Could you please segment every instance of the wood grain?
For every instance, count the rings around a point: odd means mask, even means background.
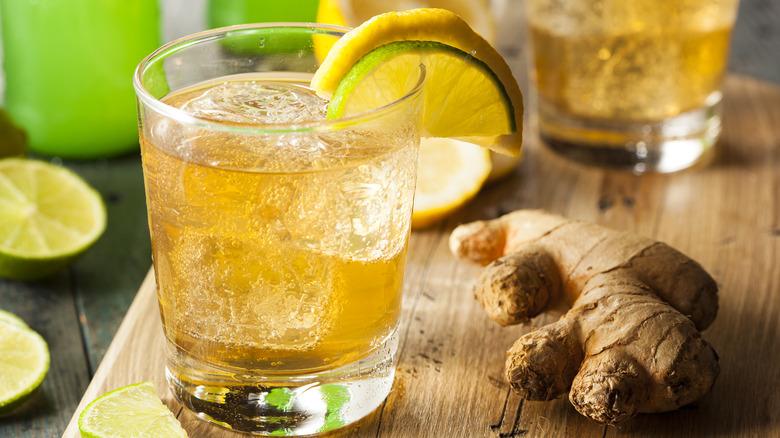
[[[0,437],[49,437],[54,435],[53,430],[60,431],[65,428],[84,391],[89,383],[91,376],[80,339],[81,335],[73,296],[67,285],[72,277],[68,272],[46,281],[33,284],[16,282],[12,290],[1,297],[0,308],[9,309],[26,321],[29,326],[41,334],[48,344],[51,358],[50,368],[46,378],[30,400],[8,415],[0,417]],[[29,296],[34,296],[36,300],[30,300]]]
[[[724,130],[716,157],[708,166],[668,175],[635,175],[581,167],[560,159],[543,148],[527,126],[526,157],[518,170],[503,182],[484,189],[478,198],[436,229],[412,233],[405,286],[397,378],[390,396],[382,407],[355,426],[329,436],[413,437],[420,436],[475,437],[568,436],[705,437],[780,436],[780,326],[776,322],[780,313],[780,101],[780,88],[734,75],[726,80]],[[698,260],[720,284],[720,314],[705,336],[720,354],[721,374],[713,392],[693,406],[671,413],[639,416],[617,428],[600,426],[584,419],[563,399],[545,403],[524,401],[510,391],[502,376],[505,350],[530,327],[501,328],[487,318],[472,297],[471,287],[480,268],[456,261],[447,250],[447,236],[458,223],[491,218],[517,208],[540,208],[661,239]],[[219,429],[195,418],[172,398],[163,382],[164,342],[158,315],[152,276],[145,280],[79,407],[106,391],[134,382],[153,379],[162,398],[178,416],[192,437],[222,437],[245,436]],[[77,438],[76,415],[64,435]],[[543,315],[532,322],[537,326],[553,320],[557,315]]]
[[[136,155],[84,162],[66,162],[62,164],[81,176],[99,191],[106,205],[108,222],[105,233],[91,249],[65,271],[43,281],[25,282],[0,279],[0,308],[16,313],[41,334],[48,343],[52,360],[46,379],[32,401],[10,415],[0,418],[0,438],[21,436],[46,438],[61,435],[68,423],[134,297],[150,263],[150,246],[146,217],[140,158]]]
[[[131,303],[137,289],[149,268],[151,249],[147,221],[140,155],[137,151],[132,155],[113,159],[110,163],[104,160],[95,162],[69,163],[69,167],[99,189],[107,209],[107,230],[97,244],[78,261],[76,274],[72,282],[73,293],[81,323],[81,328],[91,376],[95,372]]]

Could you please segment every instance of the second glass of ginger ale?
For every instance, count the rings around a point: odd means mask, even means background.
[[[533,56],[533,76],[538,96],[538,125],[541,138],[553,151],[581,163],[631,171],[635,173],[678,171],[709,158],[721,129],[720,111],[721,85],[728,61],[730,35],[737,13],[738,0],[575,0],[563,2],[556,0],[527,0],[526,6]]]
[[[410,227],[420,133],[424,68],[414,74],[416,85],[400,100],[366,113],[333,120],[325,120],[326,102],[307,86],[328,47],[348,30],[334,26],[265,24],[215,29],[167,44],[142,61],[135,74],[143,168],[158,297],[168,349],[166,375],[174,396],[197,416],[224,427],[257,434],[302,435],[321,433],[353,423],[378,407],[388,395],[393,380],[404,270]]]

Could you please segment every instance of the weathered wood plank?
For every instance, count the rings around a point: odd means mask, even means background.
[[[780,148],[777,143],[780,136],[780,89],[747,78],[733,77],[728,80],[723,150],[709,167],[675,174],[638,176],[577,167],[554,157],[531,140],[522,168],[506,180],[491,187],[438,228],[413,232],[406,278],[397,381],[384,406],[354,427],[333,436],[401,437],[406,436],[500,437],[541,436],[549,437],[658,436],[769,436],[780,433],[780,369],[774,365],[780,360],[780,327],[775,323],[780,310],[780,278],[776,270],[780,262]],[[669,243],[700,261],[715,276],[721,287],[721,311],[712,328],[704,333],[721,355],[721,374],[714,391],[694,406],[676,412],[640,416],[617,428],[600,426],[579,415],[565,398],[548,403],[523,401],[509,390],[503,376],[504,351],[530,327],[500,327],[486,317],[472,297],[471,287],[480,268],[454,260],[447,247],[448,234],[460,222],[490,218],[519,207],[539,207],[654,237]],[[182,410],[165,388],[162,375],[163,343],[151,282],[147,279],[82,403],[108,390],[135,381],[154,379],[165,402],[177,413],[192,437],[207,436],[228,437],[241,436],[213,427]],[[544,315],[532,321],[537,327],[555,319],[557,315]],[[72,421],[66,436],[75,436]]]
[[[101,160],[90,162],[68,162],[68,166],[84,177],[103,196],[107,210],[107,227],[105,233],[95,246],[79,261],[77,274],[74,278],[73,286],[91,373],[95,372],[113,338],[137,291],[149,268],[151,261],[151,247],[148,229],[140,154],[136,152],[107,161]]]
[[[170,403],[171,396],[166,386],[161,359],[164,352],[164,337],[159,319],[153,273],[150,271],[140,288],[136,297],[118,331],[114,341],[108,349],[105,356],[63,436],[80,437],[77,422],[78,414],[89,401],[108,391],[128,384],[150,380],[154,382],[163,400],[175,411],[179,410]]]
[[[777,347],[780,343],[780,326],[776,323],[780,312],[780,232],[780,133],[777,126],[780,119],[780,90],[767,84],[732,78],[728,82],[729,92],[726,96],[725,131],[719,155],[709,167],[700,171],[671,176],[665,212],[660,218],[656,237],[673,244],[699,261],[718,281],[720,289],[720,310],[714,324],[704,334],[719,354],[721,371],[713,392],[694,406],[677,412],[651,416],[642,416],[613,432],[640,437],[665,436],[780,436],[780,358]]]
[[[720,215],[729,213],[733,201],[751,200],[768,210],[777,210],[778,171],[769,182],[760,174],[718,182],[711,179],[697,188],[728,193],[723,199],[708,202],[713,211],[700,210],[696,216],[700,235],[710,236],[714,243],[703,244],[685,236],[689,228],[671,212],[685,212],[687,193],[683,175],[651,177],[611,176],[593,178],[593,172],[580,169],[582,179],[548,173],[551,169],[566,172],[570,165],[561,161],[547,168],[546,162],[558,159],[542,151],[529,155],[521,170],[507,180],[483,191],[479,200],[457,215],[459,221],[493,217],[519,207],[542,206],[562,213],[560,193],[574,193],[578,183],[599,185],[595,191],[604,198],[587,200],[591,209],[570,211],[615,226],[658,237],[662,227],[678,227],[675,233],[662,236],[687,251],[693,248],[697,256],[727,288],[741,294],[736,300],[722,302],[721,314],[706,335],[721,353],[724,370],[710,400],[735,391],[754,391],[758,381],[765,384],[749,402],[731,401],[736,410],[718,404],[715,413],[722,416],[723,436],[768,436],[777,424],[778,400],[766,392],[780,386],[776,372],[765,366],[778,340],[777,323],[778,276],[768,279],[757,277],[767,268],[752,266],[757,263],[778,269],[777,246],[761,247],[761,241],[777,241],[780,227],[775,213],[773,223],[768,212],[754,216],[762,222],[751,223],[752,208],[740,208],[748,217],[733,226],[720,222]],[[121,225],[108,227],[107,235],[122,234],[123,238],[108,238],[98,244],[106,246],[78,262],[68,275],[40,284],[23,285],[0,279],[0,306],[20,314],[47,338],[56,360],[38,396],[24,410],[0,419],[0,437],[59,436],[86,384],[90,371],[99,363],[149,263],[145,218],[124,222],[141,228],[125,229],[122,225],[124,215],[145,215],[141,191],[135,191],[134,198],[115,197],[117,191],[98,189],[109,198],[109,220]],[[727,140],[735,128],[746,132],[725,144],[726,155],[717,158],[713,168],[722,173],[739,172],[743,163],[758,160],[777,169],[777,130],[766,129],[766,123],[778,124],[777,104],[752,108],[749,104],[767,90],[748,81],[734,87],[726,100],[746,112],[725,118]],[[734,33],[729,69],[780,83],[780,59],[775,55],[780,45],[780,28],[776,25],[780,10],[780,3],[763,0],[743,0]],[[507,10],[502,14],[498,45],[521,83],[526,84],[524,29],[520,26],[522,15],[522,2],[506,0]],[[507,434],[506,421],[513,422],[520,400],[509,395],[504,424],[500,410],[492,413],[490,424]],[[98,173],[115,174],[117,187],[122,186],[121,178],[139,178],[139,174],[115,172],[114,166],[123,167],[123,159],[82,164],[102,166]],[[619,435],[633,433],[652,434],[658,424],[651,420],[648,426],[609,431]],[[517,430],[546,431],[542,424],[547,417],[526,420]],[[647,215],[653,205],[662,206],[670,219],[652,221]],[[623,203],[623,190],[637,190],[633,209]],[[723,355],[723,345],[743,344],[736,355]],[[753,149],[758,143],[775,145],[771,156]],[[359,425],[373,431],[382,419],[378,416]],[[87,338],[86,345],[79,343],[78,312]],[[76,299],[70,285],[82,285],[78,307],[71,303]],[[741,324],[756,319],[757,328],[744,334]],[[747,238],[753,243],[746,245],[742,239],[756,229],[766,233]],[[755,426],[745,427],[739,416],[746,413]],[[681,415],[682,422],[690,420],[686,413],[664,414],[663,419]],[[764,130],[752,130],[750,119],[757,119]],[[112,175],[87,176],[92,182]],[[76,356],[78,349],[85,349],[87,359]],[[740,389],[742,375],[751,383]],[[572,410],[563,400],[557,409]],[[714,408],[703,402],[697,410]],[[122,267],[123,263],[132,265],[128,274]],[[47,306],[57,310],[42,315]],[[135,253],[124,259],[123,250]],[[117,267],[112,274],[105,264]],[[640,187],[633,187],[631,181],[639,181]],[[534,408],[524,407],[526,416]]]
[[[52,359],[50,370],[37,397],[21,410],[8,417],[4,417],[0,427],[0,436],[59,436],[66,426],[114,335],[151,263],[144,193],[139,154],[132,154],[110,160],[63,163],[88,181],[102,196],[106,204],[108,221],[105,233],[96,244],[65,272],[42,282],[26,283],[0,280],[0,307],[18,314],[41,333],[50,345]]]
[[[42,384],[30,400],[17,410],[6,416],[0,418],[0,437],[17,437],[46,438],[59,435],[68,423],[91,377],[84,353],[71,284],[73,272],[66,272],[42,282],[28,283],[9,281],[0,281],[0,308],[16,314],[23,319],[46,340],[50,351],[51,360],[50,369]]]
[[[733,72],[771,81],[775,83],[780,83],[780,56],[776,55],[780,50],[780,2],[768,0],[740,0],[738,16],[733,32],[729,66]]]
[[[494,383],[500,373],[500,362],[504,352],[489,348],[493,344],[484,340],[499,337],[497,327],[488,320],[473,300],[470,283],[477,270],[473,267],[465,267],[454,261],[449,252],[447,240],[448,229],[442,229],[418,234],[433,234],[438,237],[421,271],[420,282],[412,286],[412,306],[406,310],[410,312],[405,330],[407,334],[399,359],[399,380],[403,388],[403,395],[395,401],[392,409],[384,412],[379,436],[491,436],[489,414],[501,408],[503,401],[499,396],[506,391]]]

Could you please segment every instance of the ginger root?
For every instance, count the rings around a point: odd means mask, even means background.
[[[522,336],[507,353],[506,377],[513,389],[528,400],[551,400],[569,391],[569,399],[580,413],[600,423],[617,424],[641,412],[662,412],[676,409],[698,399],[712,388],[719,371],[717,354],[698,332],[711,324],[717,312],[717,285],[699,264],[666,244],[632,234],[535,210],[520,210],[491,221],[480,221],[458,226],[450,236],[450,248],[457,257],[487,266],[476,281],[475,296],[491,318],[503,325],[523,323],[565,298],[572,308],[559,320]]]

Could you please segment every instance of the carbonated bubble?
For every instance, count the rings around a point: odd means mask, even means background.
[[[181,108],[191,114],[201,117],[219,121],[250,124],[297,124],[325,119],[327,101],[306,90],[291,86],[265,82],[247,81],[245,82],[228,82],[211,87],[182,105]]]

